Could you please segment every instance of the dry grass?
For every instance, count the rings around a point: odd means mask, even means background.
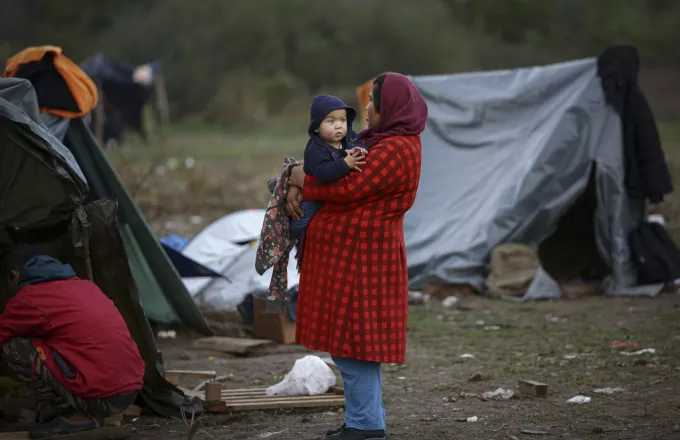
[[[660,212],[665,216],[667,223],[667,228],[678,244],[680,241],[680,124],[673,124],[668,123],[664,124],[660,124],[660,128],[664,149],[676,189],[675,193],[670,195],[660,207]]]
[[[235,210],[266,207],[269,197],[266,187],[266,181],[280,171],[284,155],[301,157],[307,138],[303,126],[294,133],[290,129],[269,127],[256,133],[234,133],[208,129],[185,129],[172,132],[165,141],[147,145],[137,142],[126,147],[108,152],[114,167],[158,235],[173,232],[191,236],[200,230],[209,222]]]

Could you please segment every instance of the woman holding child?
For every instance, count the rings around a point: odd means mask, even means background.
[[[404,75],[389,73],[376,78],[367,108],[369,128],[358,134],[365,148],[354,148],[346,154],[353,157],[341,165],[347,170],[341,178],[324,182],[310,175],[308,165],[292,168],[285,211],[296,221],[306,215],[300,207],[300,202],[320,202],[305,232],[304,251],[298,297],[297,326],[297,341],[311,349],[330,353],[343,375],[346,405],[346,423],[340,428],[328,432],[327,438],[337,440],[386,439],[385,410],[382,403],[382,363],[403,363],[405,359],[408,300],[408,278],[402,219],[414,202],[419,182],[421,163],[421,133],[425,127],[427,116],[426,103],[412,82]],[[353,119],[354,111],[346,106],[332,116],[334,121]],[[337,137],[341,131],[336,127],[332,133]]]

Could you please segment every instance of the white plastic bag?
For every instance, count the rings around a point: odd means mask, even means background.
[[[291,371],[284,377],[283,381],[266,389],[266,394],[270,396],[275,395],[318,395],[326,393],[330,388],[336,385],[336,375],[326,363],[321,358],[312,355],[308,355],[296,361]]]
[[[584,396],[580,395],[576,396],[571,398],[572,399],[567,400],[567,403],[578,404],[583,404],[591,402],[591,397]]]

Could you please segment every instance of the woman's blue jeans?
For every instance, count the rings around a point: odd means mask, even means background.
[[[333,356],[332,360],[339,367],[344,383],[346,424],[348,428],[371,431],[386,429],[386,419],[385,410],[382,400],[382,364],[378,363]]]

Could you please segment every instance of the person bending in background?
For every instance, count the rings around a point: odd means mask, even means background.
[[[122,412],[134,402],[143,385],[144,362],[122,316],[112,301],[92,282],[78,278],[70,265],[64,264],[28,245],[20,244],[8,248],[0,261],[0,275],[11,284],[14,291],[0,318],[0,366],[14,378],[32,389],[38,404],[38,422],[31,431],[31,438],[43,438],[93,429],[99,426],[103,419]]]

